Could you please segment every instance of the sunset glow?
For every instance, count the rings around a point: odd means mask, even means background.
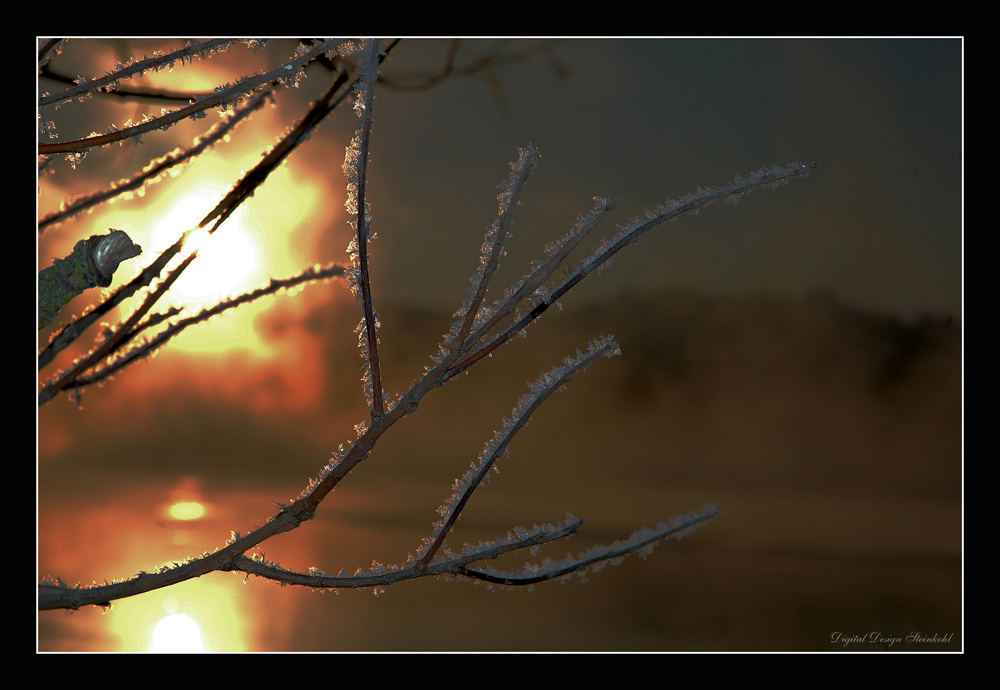
[[[248,649],[248,622],[243,619],[246,608],[243,587],[238,578],[212,577],[185,582],[166,591],[160,590],[115,603],[112,615],[105,617],[108,632],[119,640],[117,651],[126,652],[155,651],[160,652],[240,652]]]
[[[181,501],[170,505],[167,512],[172,519],[186,521],[199,519],[205,516],[206,510],[204,505],[195,501]]]
[[[152,642],[149,651],[158,652],[205,652],[206,648],[201,632],[201,628],[195,620],[186,614],[172,614],[161,619],[154,627],[152,633]]]
[[[245,226],[241,222],[242,212],[238,209],[219,231],[211,235],[204,229],[194,233],[187,242],[187,248],[197,250],[199,255],[172,287],[170,292],[192,308],[213,305],[221,299],[237,295],[253,287],[253,281],[261,272],[256,249]],[[198,190],[186,195],[159,217],[152,229],[154,243],[159,248],[170,246],[184,230],[195,227],[201,219],[205,211],[223,195],[225,190],[210,191],[197,184]]]

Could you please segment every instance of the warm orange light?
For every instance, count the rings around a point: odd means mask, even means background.
[[[180,501],[170,505],[167,511],[169,516],[174,519],[186,521],[199,519],[205,516],[206,512],[206,508],[203,504],[196,501]]]
[[[171,287],[170,294],[192,309],[215,305],[220,299],[240,294],[252,288],[259,276],[258,252],[241,221],[242,213],[238,210],[219,231],[210,235],[205,229],[194,233],[187,242],[185,250],[197,249],[198,256]],[[212,208],[213,203],[225,193],[221,185],[219,190],[200,189],[187,195],[159,215],[153,228],[153,240],[158,248],[168,247],[184,231],[196,226],[207,208]]]
[[[246,618],[245,590],[239,578],[207,576],[173,586],[168,591],[161,590],[115,602],[113,609],[105,619],[110,633],[119,639],[118,651],[127,652],[150,651],[177,652],[185,651],[238,652],[246,651],[248,646],[248,627],[250,623]]]
[[[152,643],[149,651],[158,652],[202,652],[206,650],[200,627],[196,621],[187,614],[171,614],[161,619],[155,626],[152,633]]]

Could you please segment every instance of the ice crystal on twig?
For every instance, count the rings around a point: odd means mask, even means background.
[[[509,235],[514,211],[519,204],[520,194],[539,157],[538,150],[530,143],[527,147],[518,149],[518,159],[510,164],[511,172],[506,181],[499,186],[498,200],[499,204],[498,215],[485,233],[480,255],[478,268],[471,278],[468,296],[456,314],[458,318],[451,327],[446,348],[453,351],[461,351],[466,337],[474,326],[486,320],[489,315],[479,312],[490,280],[497,270],[503,253],[503,243]]]
[[[118,63],[115,68],[102,77],[92,80],[79,77],[77,85],[56,94],[44,95],[39,99],[39,106],[54,104],[58,105],[95,91],[111,91],[117,88],[121,80],[138,76],[149,70],[172,69],[174,63],[180,60],[182,65],[191,61],[195,58],[207,58],[232,44],[232,39],[213,39],[194,44],[188,43],[181,49],[167,53],[160,51],[154,51],[153,56],[140,60],[131,57],[125,64]]]
[[[166,129],[185,119],[203,117],[206,110],[215,106],[223,110],[237,106],[244,100],[249,99],[257,89],[272,82],[281,85],[287,85],[296,79],[299,71],[310,61],[330,51],[335,51],[341,42],[337,40],[329,40],[273,70],[242,79],[234,83],[219,85],[211,94],[204,96],[187,106],[173,111],[165,111],[158,117],[145,119],[142,123],[124,128],[114,133],[102,135],[93,134],[82,139],[55,144],[40,144],[39,153],[66,153],[71,155],[96,147],[101,147],[159,129]]]
[[[561,389],[580,372],[584,370],[601,356],[612,357],[620,354],[619,346],[612,337],[607,336],[591,341],[586,352],[577,352],[576,356],[566,357],[563,362],[544,373],[536,381],[529,383],[530,393],[523,395],[514,408],[510,417],[503,420],[504,424],[485,445],[479,456],[462,477],[455,481],[451,497],[437,509],[443,518],[435,524],[435,530],[421,548],[420,561],[425,565],[429,563],[446,538],[475,489],[484,482],[501,454],[506,454],[508,445],[513,438],[528,422],[534,411],[553,393]]]
[[[706,521],[721,514],[715,506],[709,504],[694,512],[676,517],[668,522],[661,522],[654,528],[641,528],[625,539],[606,545],[595,546],[583,552],[557,560],[547,559],[540,563],[525,563],[519,570],[505,571],[492,568],[476,569],[465,567],[457,569],[458,574],[485,582],[512,587],[523,587],[551,580],[563,581],[574,574],[584,581],[588,572],[596,572],[608,565],[619,565],[628,554],[637,553],[645,559],[656,545],[667,538],[679,539],[696,530]]]
[[[367,170],[370,154],[369,144],[372,127],[372,111],[374,99],[374,87],[378,69],[379,53],[379,40],[372,39],[366,42],[363,65],[356,84],[357,98],[355,110],[362,120],[346,150],[343,170],[347,178],[347,197],[345,203],[356,233],[347,247],[352,266],[348,279],[353,294],[362,302],[363,318],[358,328],[360,352],[365,362],[363,369],[364,393],[373,417],[380,417],[385,412],[378,352],[378,321],[372,305],[369,271],[369,249],[371,217],[366,195]]]
[[[194,145],[186,151],[179,148],[157,159],[150,161],[139,174],[129,179],[123,179],[111,184],[108,189],[85,195],[69,201],[62,202],[59,211],[51,213],[39,221],[38,228],[39,234],[47,228],[83,211],[128,192],[136,192],[141,194],[145,185],[151,184],[162,178],[167,171],[195,157],[220,140],[226,138],[234,127],[252,113],[262,107],[270,92],[265,92],[260,94],[244,106],[215,125],[204,135],[195,140]]]

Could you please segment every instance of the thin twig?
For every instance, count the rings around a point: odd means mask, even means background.
[[[621,354],[617,344],[611,337],[592,342],[587,352],[575,358],[568,358],[560,365],[543,374],[531,387],[531,394],[523,396],[514,410],[511,418],[486,446],[477,461],[457,484],[456,489],[448,503],[439,509],[445,516],[435,531],[425,552],[418,562],[418,568],[426,568],[448,535],[474,491],[482,483],[514,437],[529,421],[535,410],[547,399],[600,357]]]
[[[514,211],[518,207],[521,192],[539,157],[537,149],[530,145],[518,151],[518,160],[511,164],[511,173],[507,181],[500,187],[498,216],[486,234],[482,245],[479,269],[473,277],[472,294],[463,308],[464,313],[454,339],[457,351],[461,351],[469,332],[477,318],[491,278],[498,269],[503,250],[503,243],[509,234]]]
[[[199,138],[194,146],[186,150],[178,149],[156,160],[150,161],[143,169],[141,173],[130,179],[121,180],[107,189],[82,196],[62,206],[59,211],[47,215],[38,222],[38,230],[40,234],[47,228],[87,209],[109,200],[126,192],[138,189],[167,170],[195,157],[224,137],[238,124],[251,113],[262,107],[271,91],[265,91],[254,97],[251,101],[224,120],[213,126],[206,134]]]
[[[420,77],[420,82],[405,83],[398,81],[396,77],[383,74],[378,77],[380,85],[391,89],[404,91],[411,90],[423,90],[432,87],[445,80],[453,72],[456,53],[461,42],[460,39],[450,39],[447,44],[442,65],[432,74]]]
[[[258,164],[243,176],[217,205],[200,221],[199,226],[203,227],[214,221],[211,233],[246,199],[254,192],[292,151],[307,138],[308,134],[343,101],[350,92],[357,80],[356,76],[352,81],[345,69],[337,74],[330,87],[310,108],[300,121],[266,154]],[[399,40],[389,43],[379,61],[384,60]],[[350,81],[348,88],[341,88]]]
[[[61,45],[65,39],[61,38],[50,38],[41,40],[38,51],[38,62],[40,67],[44,71],[47,67],[48,62],[61,50]]]
[[[358,572],[353,575],[342,575],[332,576],[314,569],[309,574],[292,571],[262,559],[243,556],[234,560],[226,569],[234,571],[239,571],[288,584],[328,589],[383,587],[416,578],[453,573],[473,562],[493,559],[517,550],[533,548],[577,533],[583,521],[568,515],[565,523],[539,526],[532,530],[520,530],[505,537],[464,549],[460,554],[450,555],[423,567],[411,560],[405,567],[379,567],[367,572]]]
[[[593,569],[609,562],[614,564],[627,555],[638,552],[645,557],[652,546],[669,537],[679,539],[695,530],[703,523],[721,514],[714,505],[705,505],[701,510],[675,518],[668,523],[660,523],[655,529],[643,528],[635,532],[628,538],[603,547],[593,547],[587,552],[566,558],[559,562],[547,562],[540,565],[530,565],[515,573],[473,569],[461,564],[454,569],[457,574],[494,584],[509,586],[526,586],[563,578],[572,573]]]
[[[448,380],[489,354],[523,330],[589,274],[598,269],[608,261],[619,251],[630,244],[637,242],[640,236],[649,229],[686,213],[697,211],[703,207],[728,201],[734,204],[744,194],[758,187],[775,187],[794,177],[805,175],[819,164],[793,162],[786,165],[756,171],[748,177],[741,176],[728,185],[716,188],[708,188],[674,201],[669,201],[648,212],[645,219],[638,219],[623,227],[585,260],[577,269],[518,321],[474,353],[448,368],[441,381]]]
[[[464,77],[481,76],[495,67],[528,59],[538,55],[551,55],[551,44],[539,44],[521,50],[505,53],[502,48],[474,58],[463,64],[456,64],[459,39],[451,39],[448,43],[442,64],[435,73],[408,74],[394,73],[379,76],[379,81],[382,86],[391,90],[406,91],[423,90],[437,85],[450,76],[460,76]],[[561,69],[565,69],[562,65],[558,65]]]
[[[111,91],[120,80],[130,78],[151,69],[158,70],[163,67],[168,67],[178,60],[185,61],[200,57],[210,56],[217,51],[227,47],[232,43],[234,39],[212,39],[198,43],[186,45],[182,48],[167,54],[159,53],[150,58],[134,61],[93,80],[82,80],[74,86],[61,92],[41,96],[38,103],[39,107],[66,102],[94,91],[106,90]]]
[[[212,92],[184,92],[167,89],[147,87],[125,87],[119,86],[113,90],[103,90],[95,92],[101,96],[108,96],[126,99],[149,100],[161,102],[180,102],[187,103],[211,95]],[[46,64],[42,68],[39,74],[40,77],[64,84],[76,85],[75,79],[52,69],[50,65]]]
[[[218,87],[214,93],[188,106],[148,120],[140,124],[131,126],[102,135],[97,135],[67,142],[40,144],[38,150],[40,154],[63,153],[78,153],[96,147],[103,146],[147,133],[156,129],[165,129],[187,118],[198,114],[212,107],[222,106],[240,99],[265,84],[279,85],[289,83],[306,64],[320,55],[335,48],[340,41],[331,40],[323,43],[267,73],[245,78],[230,86]]]
[[[91,385],[105,379],[134,361],[146,357],[187,328],[231,309],[251,302],[270,294],[305,283],[344,275],[346,269],[342,265],[332,264],[326,267],[311,267],[296,276],[284,279],[272,279],[268,285],[220,302],[193,315],[173,323],[148,341],[126,352],[121,353],[114,361],[90,374],[76,377],[74,381],[66,386],[67,389],[76,389]],[[141,331],[174,315],[181,310],[173,307],[168,313],[154,315],[134,328],[132,332],[123,337],[121,345],[133,339]]]
[[[343,168],[348,177],[348,195],[346,203],[349,210],[355,206],[356,235],[348,249],[354,265],[357,293],[362,303],[363,316],[362,353],[367,359],[365,372],[367,393],[370,398],[371,414],[374,420],[384,415],[384,406],[378,348],[377,323],[373,308],[368,264],[369,260],[370,219],[366,203],[367,166],[369,158],[375,83],[378,71],[379,39],[370,39],[367,45],[358,83],[359,94],[356,107],[361,117],[361,123],[348,149]]]

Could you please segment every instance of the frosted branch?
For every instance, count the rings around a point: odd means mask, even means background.
[[[329,88],[310,108],[294,127],[290,128],[272,149],[266,153],[258,164],[241,178],[218,204],[200,221],[199,226],[203,227],[214,221],[212,232],[246,199],[259,187],[284,159],[288,157],[310,134],[347,96],[357,81],[357,77],[352,79],[346,71],[342,70]],[[380,61],[387,55],[398,42],[397,40],[390,43],[385,49]],[[341,88],[349,82],[348,88]]]
[[[55,94],[44,95],[39,98],[39,106],[56,105],[70,101],[95,91],[110,91],[115,89],[120,81],[137,76],[148,70],[172,69],[174,63],[180,60],[182,64],[196,59],[209,57],[222,50],[229,47],[234,39],[213,39],[194,44],[189,43],[179,50],[166,54],[161,51],[155,51],[153,57],[138,60],[132,59],[126,64],[122,64],[102,77],[92,80],[80,80],[75,86]]]
[[[383,588],[403,581],[436,575],[458,574],[462,568],[478,561],[495,559],[507,553],[527,548],[533,548],[577,533],[583,522],[569,515],[565,523],[537,526],[532,529],[517,528],[504,537],[472,546],[468,545],[459,553],[440,558],[428,566],[422,567],[411,557],[404,566],[391,565],[387,566],[374,562],[371,568],[365,571],[359,569],[350,575],[345,575],[342,570],[338,575],[330,575],[312,567],[308,573],[297,572],[283,568],[279,564],[266,561],[263,556],[243,557],[234,560],[227,569],[254,575],[286,584],[304,586],[321,589],[373,588],[378,592]]]
[[[448,367],[442,376],[442,382],[451,378],[488,355],[515,336],[520,333],[547,309],[592,272],[604,265],[619,251],[630,244],[637,242],[641,235],[649,229],[687,213],[697,213],[701,208],[725,202],[735,204],[745,194],[757,188],[777,188],[794,178],[808,174],[818,163],[793,162],[786,165],[760,169],[747,176],[739,176],[728,185],[703,189],[676,200],[666,202],[646,212],[644,218],[635,219],[627,225],[619,228],[615,235],[605,241],[589,256],[558,286],[542,295],[535,306],[505,331],[497,335],[475,352],[457,363]],[[487,329],[482,329],[478,334],[484,334]]]
[[[356,233],[347,250],[353,265],[349,280],[353,294],[362,301],[363,320],[359,328],[359,343],[362,356],[365,361],[363,378],[365,393],[373,419],[385,414],[378,349],[377,317],[373,310],[369,271],[370,211],[365,199],[375,85],[378,70],[379,44],[378,39],[369,39],[364,50],[364,59],[356,85],[357,95],[355,110],[362,120],[346,151],[343,170],[347,178],[347,195],[345,203],[349,215],[353,216]]]
[[[160,347],[184,329],[269,294],[316,280],[346,275],[363,306],[359,345],[366,364],[366,384],[372,415],[355,426],[356,438],[342,444],[289,505],[278,504],[278,512],[246,534],[233,532],[223,546],[185,561],[102,585],[69,587],[56,577],[39,584],[39,609],[100,605],[218,571],[239,571],[292,584],[321,588],[370,587],[378,589],[401,581],[430,575],[461,576],[504,586],[521,586],[593,571],[635,552],[643,556],[668,537],[678,538],[719,514],[714,506],[632,534],[629,538],[556,561],[546,561],[508,572],[473,565],[521,549],[530,548],[575,534],[582,522],[570,516],[564,523],[513,529],[505,536],[452,551],[445,545],[475,490],[485,482],[538,407],[599,357],[620,354],[612,337],[598,339],[533,382],[463,476],[457,479],[429,535],[401,566],[374,564],[351,575],[292,571],[247,552],[272,537],[293,530],[314,517],[318,506],[355,467],[368,458],[380,437],[394,424],[416,410],[424,395],[475,363],[525,328],[562,295],[653,226],[722,201],[734,202],[751,188],[776,186],[814,167],[800,163],[762,170],[723,187],[707,189],[657,207],[619,229],[553,288],[547,286],[558,269],[614,207],[614,202],[601,198],[529,268],[522,279],[489,305],[485,301],[489,283],[497,269],[522,190],[539,157],[532,145],[520,150],[509,177],[500,187],[498,216],[485,235],[476,275],[433,364],[404,392],[389,400],[383,396],[378,357],[378,316],[373,307],[368,264],[372,222],[366,194],[374,93],[380,61],[397,42],[393,41],[380,54],[378,41],[345,44],[332,40],[301,45],[293,58],[276,70],[224,86],[190,106],[147,123],[151,129],[200,113],[207,107],[241,102],[265,83],[292,84],[308,62],[339,47],[342,55],[364,47],[364,61],[356,76],[341,68],[330,88],[200,223],[211,234],[354,88],[361,122],[344,158],[355,237],[348,249],[352,266],[314,267],[291,278],[276,281],[180,319],[178,306],[150,316],[149,311],[197,255],[196,250],[179,257],[189,230],[129,284],[57,334],[39,357],[40,367],[111,308],[144,287],[149,288],[137,310],[115,328],[106,329],[88,354],[48,381],[39,393],[39,405],[61,391],[77,389],[101,380]],[[115,87],[113,82],[154,66],[151,62],[133,61],[104,78],[50,98],[43,106]],[[70,153],[136,134],[125,131],[64,144]],[[93,258],[93,264],[102,276],[123,257],[121,245]],[[169,164],[174,165],[220,135],[219,128]],[[135,179],[149,180],[168,162],[161,159]],[[145,342],[126,347],[155,326],[163,329]],[[444,73],[455,71],[453,43],[442,69]],[[39,60],[57,44],[40,44]],[[510,315],[514,324],[505,330],[497,327]],[[169,271],[166,266],[176,257],[181,261]]]
[[[498,268],[503,251],[503,243],[508,235],[515,208],[519,205],[520,194],[539,157],[537,149],[530,144],[526,148],[518,148],[518,159],[510,164],[511,172],[506,182],[500,185],[498,217],[486,232],[482,245],[478,269],[471,279],[470,294],[459,311],[460,317],[452,326],[451,348],[455,353],[463,351],[463,344],[478,315],[490,280]]]
[[[97,95],[104,97],[114,97],[120,99],[131,99],[189,103],[212,93],[211,92],[176,91],[171,89],[146,87],[126,87],[118,85],[112,92],[108,90],[93,92]],[[51,68],[47,63],[41,68],[40,76],[56,82],[72,85],[76,85],[76,80]]]
[[[667,523],[660,523],[654,528],[641,528],[624,540],[619,540],[609,545],[593,547],[585,552],[556,561],[548,559],[540,564],[527,564],[519,570],[510,572],[493,569],[476,570],[463,566],[456,568],[458,574],[490,583],[508,586],[528,586],[546,581],[562,579],[576,572],[584,580],[586,572],[594,572],[609,564],[618,566],[626,555],[637,553],[644,558],[648,556],[658,543],[669,537],[679,539],[698,529],[704,522],[721,514],[714,505],[705,505],[700,510],[675,518]]]
[[[505,298],[490,306],[491,317],[483,323],[467,341],[463,353],[471,345],[477,342],[498,323],[516,310],[523,301],[535,295],[541,296],[542,289],[553,273],[589,234],[615,207],[617,201],[595,196],[595,203],[591,211],[579,217],[569,232],[557,241],[546,247],[544,260],[540,262],[533,262],[531,269],[517,286],[509,289]]]
[[[562,294],[584,277],[603,264],[624,247],[637,242],[643,233],[656,226],[687,213],[696,213],[706,207],[722,203],[737,204],[743,195],[757,188],[776,189],[793,178],[806,175],[819,164],[796,161],[787,164],[758,169],[748,175],[739,175],[728,185],[704,188],[675,200],[670,200],[645,212],[644,217],[633,219],[628,225],[620,226],[614,236],[604,241],[556,291]]]
[[[112,361],[88,375],[81,375],[64,388],[75,389],[91,385],[105,379],[126,366],[140,359],[147,357],[185,329],[229,310],[254,301],[262,297],[303,284],[320,280],[344,276],[345,268],[335,263],[325,267],[314,266],[293,277],[282,279],[272,279],[268,285],[220,302],[197,313],[173,323],[147,342],[121,353]],[[173,308],[170,312],[151,316],[144,322],[133,328],[132,333],[123,337],[121,344],[131,341],[140,332],[178,313],[179,308]]]
[[[474,491],[486,478],[502,454],[507,454],[507,447],[515,435],[527,424],[535,410],[553,393],[561,389],[580,372],[584,370],[600,357],[620,355],[620,349],[612,337],[604,337],[591,342],[586,352],[577,351],[576,357],[566,357],[562,363],[545,372],[539,379],[529,385],[530,393],[523,396],[515,407],[510,418],[504,420],[503,426],[484,447],[478,458],[461,478],[455,481],[451,498],[437,510],[444,518],[435,525],[436,529],[425,542],[419,562],[422,567],[427,567],[453,527]]]
[[[189,117],[195,116],[212,107],[226,107],[246,98],[256,89],[272,82],[282,86],[292,84],[299,78],[301,69],[308,63],[324,53],[335,50],[342,41],[329,39],[271,71],[242,79],[234,84],[217,87],[214,93],[205,97],[186,107],[165,113],[158,117],[149,118],[139,124],[133,125],[101,135],[95,133],[85,138],[67,142],[39,144],[39,154],[64,153],[79,153],[95,147],[104,146],[144,134],[157,129],[165,129]]]
[[[39,39],[38,60],[39,68],[44,68],[50,60],[61,52],[64,43],[66,39],[62,38],[51,38],[47,39]]]
[[[112,184],[108,189],[85,195],[71,201],[62,203],[59,211],[51,213],[39,221],[38,230],[40,234],[47,228],[87,209],[114,198],[124,193],[136,190],[159,179],[167,170],[195,157],[223,138],[238,124],[250,114],[262,107],[270,93],[269,91],[257,95],[247,104],[215,125],[204,135],[196,140],[195,145],[186,150],[178,148],[162,157],[149,162],[139,174],[129,179],[124,179]]]
[[[347,91],[335,98],[335,92],[349,80],[346,74],[340,74],[323,98],[311,107],[305,117],[264,158],[261,162],[236,185],[201,223],[200,228],[214,218],[215,222],[209,232],[214,232],[255,188],[262,184],[282,160],[289,155],[313,128],[343,100]],[[76,339],[102,315],[146,285],[162,271],[170,259],[179,252],[191,231],[187,231],[150,266],[135,279],[86,315],[73,321],[51,340],[48,347],[39,357],[39,368],[48,364],[57,353]],[[72,369],[49,381],[39,394],[39,405],[44,404],[61,390],[72,388],[75,380],[113,350],[107,350],[94,362],[95,350]],[[161,286],[135,314],[128,332],[134,332],[138,322],[164,290]],[[181,263],[167,279],[168,284],[176,280],[193,259],[194,255]],[[133,336],[119,330],[116,336],[116,348],[122,345],[125,339]],[[390,43],[382,54],[380,60],[397,44],[398,40]]]

